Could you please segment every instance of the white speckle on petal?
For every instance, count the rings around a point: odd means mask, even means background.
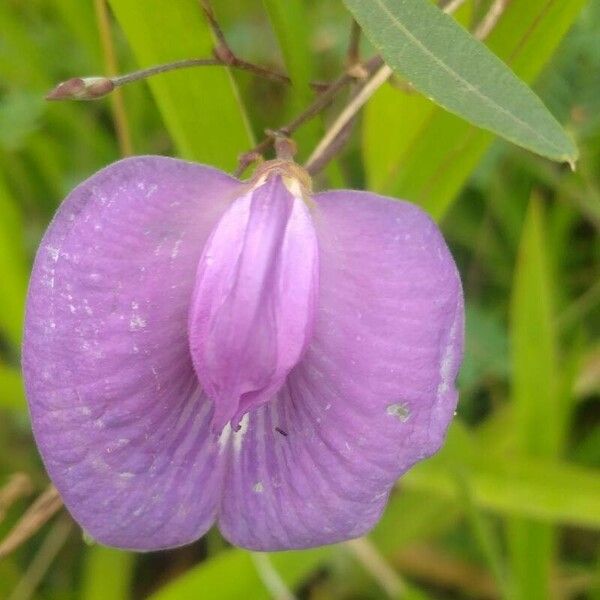
[[[437,388],[437,395],[439,396],[446,393],[450,388],[452,384],[451,378],[455,359],[454,352],[455,342],[457,323],[457,319],[455,319],[450,330],[447,343],[442,358],[440,368],[440,382]]]
[[[135,314],[130,320],[129,326],[131,331],[137,331],[143,329],[146,325],[146,320],[139,315]]]
[[[47,252],[51,259],[55,262],[57,262],[59,257],[60,251],[59,249],[48,245],[46,248]]]
[[[183,241],[184,240],[180,239],[175,242],[171,254],[171,258],[174,259],[178,256],[180,247]]]
[[[407,422],[409,419],[411,414],[410,409],[407,403],[394,403],[387,406],[386,413],[391,416],[395,417],[402,422]]]
[[[242,418],[239,425],[239,428],[234,435],[233,445],[235,453],[239,453],[241,449],[243,439],[245,435],[248,428],[250,417],[249,413],[246,413]]]
[[[264,491],[264,487],[262,483],[262,482],[259,481],[254,484],[253,488],[252,488],[255,493],[261,493]]]
[[[229,423],[227,423],[221,432],[218,439],[218,444],[221,453],[227,446],[232,432],[232,429]]]

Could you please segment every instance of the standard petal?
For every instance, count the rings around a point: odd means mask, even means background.
[[[313,216],[319,241],[320,275],[319,309],[313,337],[303,360],[291,373],[277,398],[245,416],[240,431],[232,433],[219,524],[225,536],[237,545],[263,550],[309,547],[359,536],[376,524],[395,480],[417,461],[434,453],[440,447],[456,407],[457,395],[454,383],[463,350],[463,304],[461,286],[456,266],[436,225],[416,206],[367,193],[342,191],[317,194]]]
[[[118,162],[99,172],[75,189],[60,207],[40,246],[33,270],[28,297],[23,356],[24,373],[34,431],[46,468],[74,517],[92,537],[108,545],[145,550],[185,544],[199,537],[213,523],[221,473],[217,442],[209,430],[212,407],[199,389],[189,354],[187,339],[187,317],[197,264],[209,232],[234,196],[239,195],[240,183],[215,169],[162,157],[141,157]]]
[[[261,182],[235,201],[222,217],[210,236],[199,264],[196,285],[190,311],[189,334],[192,357],[200,381],[206,393],[215,402],[214,429],[220,431],[232,419],[234,427],[245,412],[269,400],[282,386],[290,370],[296,365],[305,349],[312,333],[318,284],[318,253],[315,229],[297,184],[298,195],[292,194],[279,174],[271,174],[266,180]]]

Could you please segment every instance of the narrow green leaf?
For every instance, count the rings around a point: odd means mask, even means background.
[[[557,365],[553,302],[545,243],[544,225],[540,200],[533,196],[524,224],[514,280],[511,313],[511,328],[513,375],[512,398],[517,440],[517,451],[528,456],[554,457],[558,455],[561,437],[563,412],[557,409]]]
[[[453,473],[459,468],[467,477],[474,502],[479,506],[505,515],[529,517],[541,521],[600,529],[600,488],[597,471],[554,460],[513,457],[502,458],[495,455],[489,455],[472,437],[461,423],[456,420],[451,428],[445,447],[434,457],[420,464],[403,476],[400,483],[408,488],[438,495],[442,497],[457,500],[459,495]],[[564,490],[577,490],[577,494],[566,494]]]
[[[578,154],[573,142],[537,96],[500,60],[483,45],[457,24],[453,18],[445,14],[427,0],[344,0],[367,35],[394,71],[409,80],[414,87],[448,110],[519,145],[555,160],[574,163]]]
[[[436,106],[424,96],[414,92],[410,93],[387,85],[380,89],[366,106],[363,124],[363,153],[369,188],[379,192],[408,199],[421,205],[436,218],[441,218],[493,140],[491,133],[477,128]],[[586,0],[567,0],[560,2],[549,0],[511,0],[487,42],[490,48],[526,82],[533,82],[584,4]]]
[[[301,0],[263,0],[283,54],[287,71],[293,83],[289,91],[289,105],[288,118],[300,113],[313,99],[313,93],[310,87],[310,83],[314,76],[314,62],[310,46],[311,34],[309,27],[306,3]],[[294,137],[299,146],[300,156],[311,151],[316,144],[320,130],[320,124],[317,119],[308,123],[297,132]]]
[[[12,411],[24,411],[26,404],[23,383],[20,371],[15,368],[10,367],[0,363],[0,409]]]
[[[363,152],[366,172],[368,177],[369,189],[384,191],[389,188],[390,181],[397,177],[396,166],[406,147],[427,125],[428,121],[436,109],[435,105],[410,87],[406,81],[383,85],[366,106],[363,128]],[[465,2],[454,15],[459,23],[466,25],[472,17],[472,7],[470,2]],[[390,131],[394,132],[394,136],[389,136]]]
[[[5,337],[13,346],[16,352],[19,348],[23,324],[24,310],[24,304],[27,282],[27,270],[26,255],[23,236],[23,225],[20,213],[5,184],[0,176],[0,228],[0,272],[2,276],[2,308],[0,312],[0,334]]]
[[[227,169],[234,169],[239,154],[247,150],[251,144],[251,137],[245,115],[230,73],[222,67],[202,67],[196,69],[169,73],[150,78],[149,84],[170,134],[181,156]],[[174,2],[167,0],[110,0],[111,5],[141,66],[148,66],[186,58],[210,56],[212,46],[211,33],[203,20],[198,4],[195,0],[181,0]]]
[[[184,598],[219,598],[219,600],[237,600],[241,598],[251,598],[255,600],[269,600],[270,595],[262,582],[249,552],[238,549],[230,549],[203,563],[192,569],[153,595],[151,600],[180,600]],[[268,556],[281,579],[292,589],[296,586],[330,556],[333,550],[332,546],[310,550],[274,553]]]
[[[466,321],[465,332],[466,336],[465,353],[459,376],[459,385],[463,396],[466,391],[472,390],[483,381],[489,378],[499,380],[505,379],[508,375],[509,370],[508,359],[508,343],[506,331],[499,316],[475,303],[468,302],[466,308]]]
[[[464,509],[467,522],[471,530],[471,534],[478,544],[481,553],[485,559],[491,572],[494,576],[498,589],[502,591],[501,597],[507,597],[506,571],[499,541],[487,517],[475,503],[469,481],[460,470],[455,475],[461,501],[461,505]]]
[[[516,449],[523,456],[554,458],[558,456],[564,427],[564,412],[559,405],[553,301],[544,232],[545,228],[540,199],[533,196],[523,229],[514,282],[511,312],[511,322],[513,375],[512,402]],[[549,525],[518,518],[508,522],[508,542],[511,559],[514,598],[543,600],[550,596],[550,578],[556,543],[555,530]]]
[[[132,580],[135,555],[131,553],[96,545],[87,548],[83,579],[83,586],[81,600],[127,600],[131,597],[130,592],[130,587]]]

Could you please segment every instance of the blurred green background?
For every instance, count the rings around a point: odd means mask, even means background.
[[[364,110],[345,149],[316,181],[316,188],[354,186],[419,202],[439,221],[461,269],[467,303],[467,350],[460,378],[461,401],[446,446],[436,457],[414,468],[399,482],[384,517],[366,541],[299,552],[262,555],[228,547],[216,530],[190,547],[140,556],[86,544],[80,530],[62,512],[0,563],[0,599],[115,600],[150,597],[158,599],[308,598],[312,599],[439,598],[600,599],[600,340],[600,3],[596,0],[512,0],[486,43],[536,90],[577,141],[582,155],[576,173],[500,141],[441,110],[395,79],[378,91]],[[0,18],[0,491],[19,472],[31,480],[31,491],[11,502],[0,492],[0,540],[8,533],[48,482],[31,436],[19,369],[19,349],[28,273],[36,246],[56,207],[73,186],[103,166],[127,153],[177,155],[233,170],[237,158],[266,127],[277,128],[311,101],[310,80],[329,81],[343,69],[351,21],[340,0],[215,0],[215,10],[231,45],[242,58],[289,72],[295,89],[217,67],[169,74],[125,88],[122,95],[91,103],[46,103],[42,96],[59,81],[76,76],[128,71],[141,66],[210,53],[211,38],[195,0],[111,0],[108,21],[101,0],[1,0]],[[328,112],[299,131],[300,158],[307,156],[344,100],[344,95]],[[470,0],[456,17],[469,27],[490,7],[487,0]]]

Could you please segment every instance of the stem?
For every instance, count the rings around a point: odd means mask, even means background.
[[[354,118],[363,105],[370,99],[373,94],[390,76],[393,73],[389,66],[383,65],[361,89],[340,114],[326,133],[307,161],[305,167],[310,173],[314,174],[314,167],[316,163],[324,165],[321,159],[343,130]]]
[[[209,0],[199,0],[200,5],[216,40],[215,55],[221,62],[221,64],[249,71],[264,78],[289,84],[291,83],[290,78],[285,75],[246,61],[237,57],[237,56],[229,45],[221,28],[217,20]]]
[[[15,473],[10,479],[6,485],[0,489],[0,521],[2,521],[5,516],[6,512],[14,502],[21,498],[30,494],[33,492],[32,482],[28,476],[22,473]]]
[[[213,57],[185,59],[141,69],[127,74],[117,75],[117,63],[110,33],[110,22],[104,0],[94,0],[98,24],[108,76],[76,77],[59,84],[45,97],[49,100],[94,100],[110,93],[118,87],[159,74],[181,69],[203,66],[225,66],[246,71],[263,78],[290,86],[291,80],[287,75],[247,61],[238,57],[228,44],[209,3],[205,0],[199,1],[217,43]],[[115,124],[123,154],[131,154],[131,145],[123,101],[119,92],[115,94],[112,106]],[[328,84],[321,82],[311,82],[311,87],[317,92],[327,88]]]
[[[443,6],[442,10],[448,14],[450,14],[454,12],[464,4],[466,0],[451,0],[444,6]]]
[[[351,27],[349,44],[346,56],[346,62],[348,69],[360,62],[360,44],[361,32],[360,25],[353,19]]]
[[[208,0],[199,0],[199,3],[202,9],[210,27],[219,45],[226,49],[230,49],[223,32],[215,16],[212,6]]]
[[[277,134],[281,136],[288,137],[298,129],[303,124],[313,118],[321,112],[334,100],[338,93],[354,80],[356,76],[346,71],[329,85],[326,90],[319,95],[307,108],[288,123],[277,130]],[[267,136],[249,151],[245,153],[240,157],[238,167],[233,175],[239,177],[243,172],[249,163],[249,156],[254,156],[259,155],[267,150],[273,145],[275,136],[271,134]],[[380,56],[375,56],[361,64],[366,72],[370,73],[382,65],[383,61]]]
[[[345,542],[345,547],[348,548],[365,569],[378,583],[385,592],[388,597],[394,599],[399,597],[406,588],[401,578],[370,541],[367,537],[362,537]]]
[[[250,555],[259,576],[273,600],[295,600],[295,597],[289,589],[273,565],[267,553],[258,552],[251,552]]]
[[[21,518],[14,526],[4,539],[0,543],[0,558],[7,555],[37,532],[63,505],[62,500],[58,492],[51,484],[32,504]]]
[[[142,69],[123,75],[111,77],[111,80],[116,87],[147,78],[159,74],[175,70],[199,66],[205,66],[220,65],[224,64],[218,58],[197,58],[195,59],[186,59]]]
[[[111,78],[118,72],[116,55],[112,39],[109,15],[105,0],[94,0],[94,4],[106,71]],[[121,90],[116,90],[110,99],[111,103],[111,109],[120,152],[122,156],[129,156],[133,154],[133,147],[128,119],[127,118],[123,96]]]
[[[34,596],[36,589],[43,579],[58,554],[67,541],[68,537],[71,532],[73,525],[72,521],[65,515],[54,524],[44,539],[33,559],[27,568],[8,600],[28,600]]]
[[[473,35],[478,39],[483,40],[489,35],[499,20],[508,5],[510,0],[495,0],[486,14],[476,28]]]

